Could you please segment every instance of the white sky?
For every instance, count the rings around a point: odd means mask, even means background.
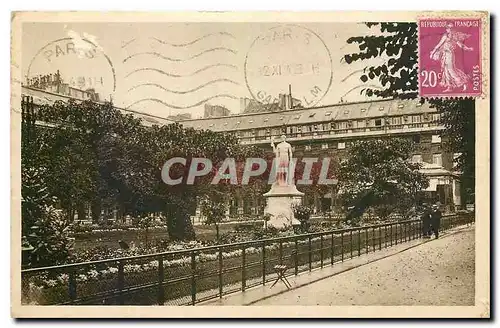
[[[162,116],[181,113],[191,113],[194,118],[203,116],[203,103],[224,105],[234,113],[240,112],[240,97],[276,96],[288,91],[288,84],[292,84],[292,94],[306,106],[336,104],[344,96],[344,101],[355,101],[367,99],[360,95],[361,88],[348,92],[361,84],[358,70],[364,68],[368,63],[347,64],[341,61],[343,54],[357,50],[356,46],[346,45],[347,38],[364,34],[369,30],[364,24],[346,23],[315,23],[284,26],[279,24],[241,23],[77,23],[30,23],[23,26],[22,66],[24,75],[48,74],[59,69],[63,78],[68,82],[78,84],[78,78],[85,77],[85,87],[94,85],[103,98],[109,99],[111,94],[115,105]],[[76,49],[88,47],[84,51],[94,50],[87,42],[77,41],[82,38],[88,39],[98,46],[95,57],[90,59],[68,48],[68,40],[52,41],[71,37]],[[270,76],[273,72],[273,68],[282,70],[281,76]],[[114,79],[112,68],[102,53],[107,55],[114,69]],[[245,79],[245,62],[247,58],[247,79]],[[286,75],[287,65],[291,65],[291,71]],[[257,37],[266,37],[253,43]]]

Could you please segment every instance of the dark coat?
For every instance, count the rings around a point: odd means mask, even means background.
[[[442,215],[441,211],[439,209],[435,211],[431,211],[430,215],[431,219],[431,224],[434,229],[439,229],[440,225],[440,222]]]
[[[423,233],[424,235],[428,234],[430,230],[431,220],[430,213],[430,209],[426,208],[423,212],[421,216]]]

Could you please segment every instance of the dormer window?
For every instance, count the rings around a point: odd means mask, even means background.
[[[213,123],[209,125],[209,127],[213,127],[215,125]]]
[[[265,117],[264,122],[266,122],[270,119],[268,118],[266,118]]]
[[[295,119],[299,119],[301,115],[299,115],[301,114],[297,115],[296,114]]]
[[[344,113],[344,115],[348,115],[349,114],[349,110],[345,110]]]
[[[366,112],[366,108],[361,108],[361,112]]]
[[[249,120],[249,123],[253,123],[254,121],[253,120]]]
[[[228,122],[225,122],[224,124],[225,126],[228,125]]]
[[[404,108],[404,104],[399,104],[398,107],[400,109]]]
[[[383,111],[384,109],[384,107],[379,107],[379,111]]]
[[[280,120],[283,120],[284,118],[284,116],[282,116],[281,115]]]
[[[325,116],[330,116],[331,114],[331,112],[327,112],[326,111]]]
[[[237,125],[241,123],[240,121],[237,121],[236,124]]]
[[[311,118],[314,117],[316,113],[313,113],[309,114],[310,119]]]

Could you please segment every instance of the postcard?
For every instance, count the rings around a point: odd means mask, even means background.
[[[118,12],[12,12],[11,65],[11,241],[12,316],[18,318],[490,318],[490,196],[490,24],[488,12],[421,12]]]

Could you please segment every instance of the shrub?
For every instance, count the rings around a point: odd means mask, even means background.
[[[301,229],[303,232],[307,232],[309,227],[309,222],[311,215],[312,211],[311,208],[303,205],[298,205],[293,207],[294,215],[297,220],[300,221],[301,225]]]
[[[31,232],[27,237],[28,242],[34,247],[31,254],[31,266],[49,266],[67,263],[70,257],[73,244],[73,240],[70,235],[71,224],[66,220],[62,214],[50,206],[42,212],[40,218],[37,219],[31,228]]]

